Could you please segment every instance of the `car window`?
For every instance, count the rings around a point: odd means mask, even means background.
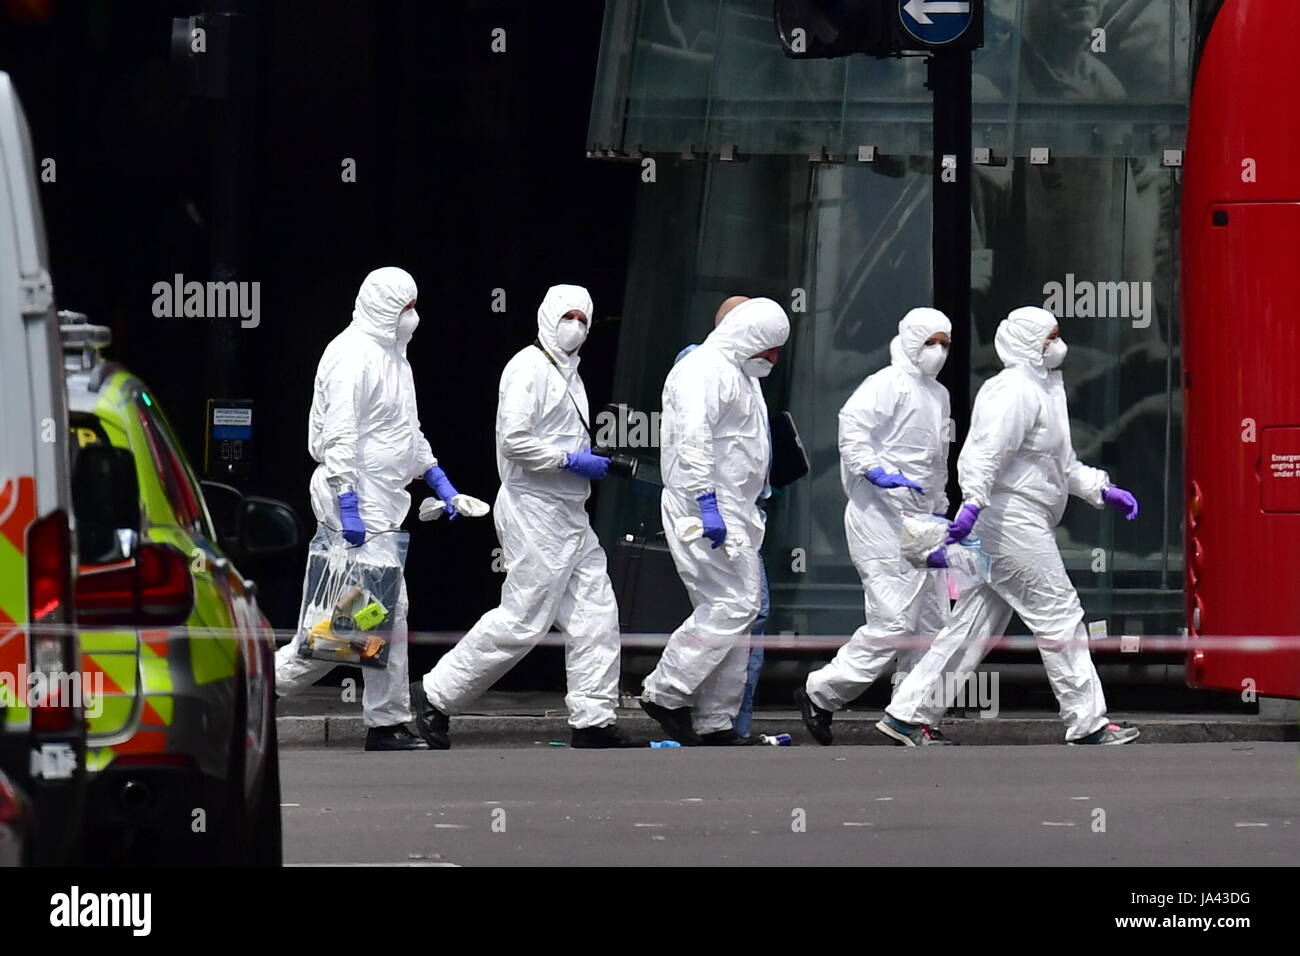
[[[78,496],[74,494],[73,503],[78,535],[79,562],[84,565],[104,564],[122,560],[128,556],[125,542],[120,538],[104,515],[95,513],[96,507],[105,503],[97,497]],[[86,413],[73,413],[69,416],[72,475],[77,475],[77,462],[82,450],[93,445],[110,445],[109,440],[97,416]]]
[[[141,392],[136,399],[136,406],[155,466],[163,481],[165,492],[181,526],[192,533],[212,539],[199,492],[192,479],[166,422],[147,393]]]

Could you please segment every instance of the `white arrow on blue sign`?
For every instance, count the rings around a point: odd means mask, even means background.
[[[904,27],[913,37],[926,43],[938,45],[951,42],[961,36],[971,24],[973,17],[971,0],[899,0],[900,20]]]

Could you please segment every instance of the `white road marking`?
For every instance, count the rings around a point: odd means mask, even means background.
[[[1060,827],[1074,827],[1076,823],[1072,822],[1041,821],[1043,826]]]

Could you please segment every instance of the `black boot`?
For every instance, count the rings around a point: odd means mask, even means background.
[[[367,730],[364,748],[367,751],[412,751],[429,749],[428,744],[410,732],[404,724],[382,727],[372,727]]]
[[[660,724],[667,736],[685,746],[698,746],[702,743],[699,735],[694,731],[692,723],[692,708],[686,707],[674,709],[669,709],[643,698],[639,701],[642,708],[646,713]]]
[[[648,746],[648,741],[634,739],[615,723],[603,726],[572,729],[571,734],[571,747],[575,749],[624,749]]]
[[[449,737],[449,717],[430,703],[423,689],[422,682],[416,681],[410,685],[411,706],[417,731],[429,748],[435,750],[449,750],[451,745]]]
[[[804,688],[800,687],[794,692],[794,698],[805,726],[812,737],[821,745],[828,746],[833,743],[833,734],[831,728],[833,712],[822,709],[812,702]]]

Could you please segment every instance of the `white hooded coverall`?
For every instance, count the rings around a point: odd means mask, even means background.
[[[565,634],[569,722],[574,729],[611,725],[616,717],[620,655],[618,610],[603,551],[589,521],[585,505],[590,493],[590,480],[563,469],[567,454],[590,447],[588,399],[578,370],[578,355],[566,355],[556,342],[557,325],[567,312],[579,309],[591,322],[593,303],[584,287],[560,284],[549,289],[538,311],[538,340],[543,347],[525,346],[507,364],[500,379],[496,425],[496,457],[501,486],[495,501],[494,518],[506,573],[499,606],[485,614],[421,681],[430,704],[447,715],[459,714],[512,667],[555,625]]]
[[[405,487],[437,462],[420,426],[412,374],[398,335],[399,315],[418,295],[414,279],[401,268],[385,267],[369,273],[358,292],[351,323],[327,345],[318,364],[308,428],[308,451],[318,463],[310,483],[311,504],[319,525],[336,530],[341,527],[337,495],[354,489],[367,536],[363,549],[383,549],[387,543],[381,532],[400,528],[407,515],[411,499]],[[411,720],[407,671],[407,592],[403,578],[393,620],[388,660],[385,668],[366,668],[363,698],[364,721],[367,727],[393,726]],[[283,697],[313,683],[336,665],[301,658],[294,641],[276,652],[276,693]]]
[[[643,698],[670,709],[693,707],[693,727],[700,735],[730,729],[743,699],[748,657],[749,629],[760,608],[760,556],[765,524],[757,503],[769,471],[770,451],[767,410],[759,383],[744,372],[742,363],[761,352],[784,345],[789,335],[789,321],[781,306],[768,298],[753,298],[735,307],[698,348],[682,358],[669,372],[663,389],[661,426],[662,520],[673,560],[695,610],[670,637],[658,665],[644,682]],[[714,491],[727,532],[727,545],[740,545],[737,555],[728,558],[727,546],[714,549],[706,537],[686,543],[676,529],[676,519],[700,517],[699,495]]]
[[[1005,629],[1014,610],[1034,635],[1070,741],[1087,736],[1108,724],[1103,690],[1090,655],[1081,603],[1065,569],[1054,535],[1071,493],[1099,509],[1108,474],[1078,462],[1071,442],[1067,404],[1061,373],[1045,368],[1042,348],[1058,320],[1043,308],[1025,307],[1012,311],[998,327],[994,343],[1005,369],[982,386],[975,401],[969,435],[958,459],[958,474],[965,502],[982,508],[974,529],[991,561],[991,581],[960,596],[952,620],[895,693],[886,713],[905,723],[935,724],[944,711],[943,671],[955,670],[953,687],[961,687]]]
[[[898,334],[890,343],[891,365],[867,377],[838,413],[842,484],[849,499],[845,511],[845,531],[851,557],[863,583],[866,619],[829,664],[810,674],[804,688],[815,706],[837,712],[874,683],[897,653],[900,679],[924,655],[927,643],[947,625],[948,604],[937,575],[907,566],[899,553],[903,512],[946,513],[949,505],[946,494],[950,405],[947,388],[918,369],[916,361],[929,338],[938,333],[951,334],[951,323],[943,313],[926,307],[911,310],[899,323]],[[873,466],[905,476],[924,488],[924,495],[905,488],[879,488],[864,477]]]

